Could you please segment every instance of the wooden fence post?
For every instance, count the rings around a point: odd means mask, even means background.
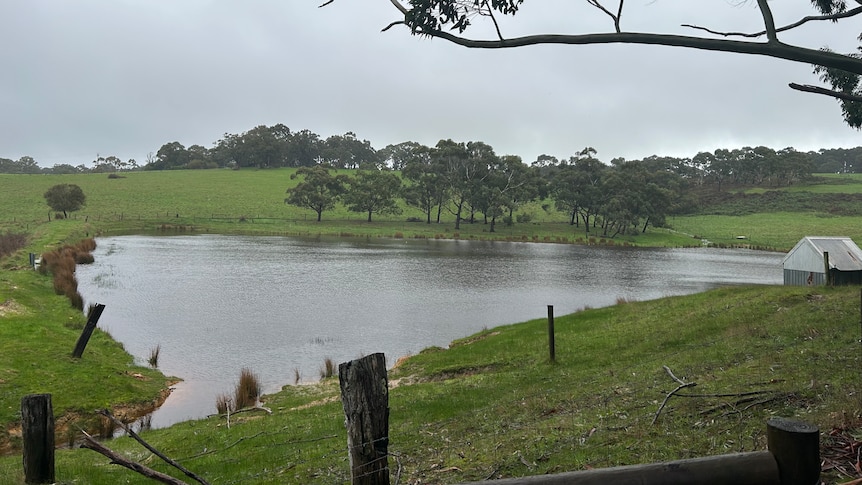
[[[388,448],[388,421],[389,417],[388,394],[388,380],[384,354],[376,353],[366,357],[348,362],[339,364],[339,379],[344,412],[351,472],[351,484],[356,485],[389,485]]]
[[[51,394],[31,394],[23,397],[21,403],[23,450],[23,464],[25,479],[25,483],[34,484],[55,483],[54,453],[55,433],[54,420],[51,399]]]
[[[555,339],[554,316],[554,309],[553,305],[547,305],[548,319],[549,350],[550,363],[555,363]]]
[[[767,438],[768,448],[774,457],[778,465],[781,485],[814,485],[819,483],[820,469],[819,440],[819,429],[815,426],[802,422],[784,418],[774,417],[767,422]]]
[[[80,358],[92,334],[105,307],[103,304],[94,304],[90,309],[87,322],[77,342],[72,354],[72,357],[76,358]]]

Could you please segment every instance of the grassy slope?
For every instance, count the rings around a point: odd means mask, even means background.
[[[772,415],[794,417],[826,428],[857,422],[862,386],[858,371],[860,365],[858,288],[817,289],[774,287],[725,288],[697,295],[625,304],[581,312],[556,319],[557,364],[547,362],[546,322],[539,320],[492,329],[455,343],[449,350],[429,349],[392,370],[390,434],[393,470],[400,466],[402,483],[450,483],[494,477],[518,476],[765,449],[765,421]],[[145,439],[215,483],[341,483],[348,480],[346,440],[335,378],[320,385],[291,387],[265,400],[273,415],[236,415],[230,428],[217,418],[190,422],[143,434]],[[58,479],[67,482],[86,476],[88,483],[148,483],[89,450],[77,449],[58,452]],[[664,396],[677,385],[662,369],[667,365],[678,376],[699,384],[687,393],[720,394],[764,391],[754,402],[739,397],[672,398],[654,426],[651,422]],[[158,469],[169,471],[130,439],[111,441],[111,446]],[[19,457],[0,458],[0,476],[20,477]]]

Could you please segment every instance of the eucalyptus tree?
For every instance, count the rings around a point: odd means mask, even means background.
[[[348,187],[342,199],[351,211],[355,212],[366,213],[368,222],[372,222],[372,214],[397,214],[401,212],[396,199],[401,195],[402,182],[398,175],[388,170],[359,170],[348,181]]]
[[[469,193],[467,180],[469,154],[466,144],[462,142],[455,142],[450,139],[439,141],[431,153],[432,163],[440,166],[446,178],[446,184],[449,195],[449,210],[455,217],[455,229],[459,230],[463,211]]]
[[[323,142],[320,154],[323,162],[335,167],[353,169],[359,168],[366,169],[380,169],[380,160],[379,156],[368,140],[359,140],[354,132],[348,132],[343,135],[334,135],[329,137]]]
[[[34,174],[39,173],[43,170],[38,165],[34,158],[30,156],[24,156],[15,161],[10,159],[0,158],[0,173],[25,173]]]
[[[189,154],[184,145],[177,141],[163,144],[156,154],[154,159],[145,165],[144,169],[149,170],[161,170],[181,168],[185,167],[189,161]]]
[[[316,164],[320,161],[323,142],[320,139],[319,135],[309,130],[305,129],[291,134],[287,148],[286,159],[288,166],[294,167],[311,166]]]
[[[792,89],[826,95],[838,99],[842,106],[845,122],[854,127],[862,127],[862,89],[859,81],[862,74],[862,57],[857,53],[841,54],[816,46],[795,45],[788,43],[786,33],[792,33],[809,22],[839,22],[862,14],[862,5],[844,0],[811,0],[812,7],[819,15],[805,16],[785,25],[776,25],[771,4],[766,0],[756,0],[761,29],[757,31],[719,31],[707,25],[698,25],[693,22],[681,26],[700,35],[677,35],[623,30],[624,0],[588,0],[580,5],[585,9],[594,9],[607,18],[609,27],[606,32],[594,33],[551,34],[539,33],[505,37],[498,16],[516,16],[525,0],[464,1],[460,0],[388,0],[396,9],[397,17],[384,31],[398,25],[405,25],[413,35],[442,39],[464,47],[486,49],[501,49],[548,44],[578,46],[596,44],[635,44],[677,47],[769,57],[813,65],[827,87],[789,83]],[[490,28],[484,31],[495,33],[493,38],[470,38],[464,34],[474,23],[481,20],[487,21]],[[546,6],[548,16],[557,14],[552,6]],[[638,24],[643,25],[646,19],[636,19]],[[847,8],[852,3],[858,4],[853,8]]]
[[[532,180],[528,168],[519,156],[508,155],[496,158],[495,162],[489,167],[489,173],[484,184],[486,188],[486,206],[483,212],[486,218],[490,218],[490,225],[489,232],[495,232],[497,218],[508,212],[510,220],[515,209],[523,202],[536,196],[529,185]]]
[[[391,144],[378,151],[379,159],[388,165],[393,170],[403,170],[407,165],[419,160],[428,159],[430,148],[417,142],[410,141],[406,141],[396,144]]]
[[[586,233],[590,234],[591,224],[596,225],[595,219],[607,195],[603,186],[604,179],[607,174],[608,166],[595,157],[596,151],[589,147],[582,150],[576,157],[570,157],[570,162],[574,167],[577,181],[575,189],[578,202],[577,210],[581,217]]]
[[[333,209],[339,199],[345,192],[345,187],[349,177],[345,175],[333,175],[330,168],[322,165],[317,165],[312,167],[302,167],[292,174],[290,178],[304,177],[302,181],[292,188],[287,189],[288,197],[284,199],[285,203],[314,210],[317,215],[317,221],[320,222],[324,211]]]
[[[58,184],[49,188],[44,194],[44,198],[51,209],[58,212],[63,212],[64,218],[68,216],[68,212],[77,211],[86,204],[86,197],[81,187],[75,184]]]
[[[487,209],[489,188],[486,181],[491,174],[492,170],[499,162],[498,158],[491,146],[483,142],[477,141],[471,141],[466,144],[468,157],[461,166],[458,175],[465,191],[465,199],[469,207],[470,215],[469,220],[471,224],[475,223],[475,216],[478,211],[484,214]]]
[[[436,222],[439,223],[442,208],[447,192],[447,180],[444,166],[440,163],[435,163],[432,154],[432,148],[412,142],[406,142],[411,144],[409,150],[402,151],[397,157],[398,165],[402,167],[402,177],[408,181],[404,189],[403,194],[407,204],[422,210],[426,217],[426,223],[431,224],[432,213],[436,207]],[[404,144],[400,144],[403,148]]]

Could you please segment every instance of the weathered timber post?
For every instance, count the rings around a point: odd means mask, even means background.
[[[767,441],[769,450],[775,458],[778,465],[781,485],[814,485],[819,483],[820,469],[819,440],[819,429],[815,426],[803,422],[782,418],[774,417],[767,422]]]
[[[72,357],[76,358],[80,358],[92,334],[105,307],[103,304],[95,304],[90,307],[90,311],[88,313],[88,320],[77,342],[72,354]]]
[[[23,464],[25,479],[25,483],[34,484],[55,483],[54,453],[55,433],[54,419],[51,400],[51,394],[31,394],[23,397],[21,403],[23,450]]]
[[[384,354],[376,353],[366,357],[348,362],[339,364],[339,379],[347,433],[351,473],[351,484],[356,485],[389,485],[388,448],[388,420],[389,416],[388,395],[388,380]]]
[[[548,327],[549,349],[549,354],[550,362],[555,362],[555,340],[554,317],[554,309],[553,305],[547,305],[548,317]]]

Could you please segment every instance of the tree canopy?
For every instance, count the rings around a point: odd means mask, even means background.
[[[302,167],[290,176],[292,180],[301,175],[305,179],[293,188],[287,190],[288,196],[285,200],[286,203],[305,208],[309,208],[315,211],[317,215],[317,221],[321,222],[322,212],[334,208],[336,203],[345,191],[345,185],[349,178],[343,175],[332,175],[329,168],[322,165],[311,167]]]
[[[814,15],[809,15],[785,25],[776,25],[771,5],[765,0],[756,0],[762,25],[762,30],[751,32],[718,31],[704,25],[686,24],[682,26],[702,35],[675,35],[624,30],[625,0],[587,0],[581,4],[584,9],[597,9],[608,18],[609,28],[607,32],[593,33],[552,34],[542,33],[509,37],[504,35],[499,17],[517,15],[525,0],[390,0],[402,17],[385,28],[387,30],[396,25],[406,25],[414,35],[438,38],[469,48],[498,49],[548,44],[582,45],[614,43],[656,45],[765,56],[814,65],[815,71],[830,88],[790,82],[789,87],[797,90],[831,96],[840,101],[846,123],[855,128],[862,128],[862,89],[859,81],[862,74],[862,56],[859,52],[842,54],[817,46],[793,45],[780,40],[781,34],[792,31],[810,22],[838,22],[862,14],[862,4],[850,9],[846,0],[811,0]],[[479,21],[486,21],[493,27],[490,31],[496,34],[494,38],[469,38],[464,33]]]
[[[80,186],[73,184],[59,184],[51,187],[43,194],[46,201],[51,209],[58,212],[63,212],[64,217],[68,217],[68,212],[79,210],[86,203],[86,197]]]

